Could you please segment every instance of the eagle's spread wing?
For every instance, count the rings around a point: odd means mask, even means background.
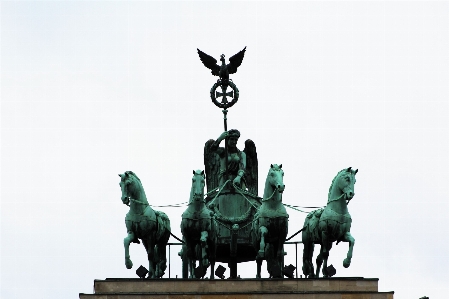
[[[230,75],[237,72],[237,69],[241,64],[243,60],[246,49],[246,46],[245,48],[236,54],[229,58],[230,63],[227,65],[227,69]]]
[[[246,167],[245,178],[247,187],[249,192],[253,194],[258,195],[258,162],[256,148],[255,143],[249,139],[245,141],[245,147],[244,151],[246,155]]]
[[[219,75],[220,67],[217,63],[217,60],[205,53],[198,49],[197,49],[199,56],[203,64],[208,68],[212,70],[212,74],[217,76]]]

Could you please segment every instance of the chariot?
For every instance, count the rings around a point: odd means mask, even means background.
[[[284,258],[284,245],[287,239],[289,216],[282,202],[282,194],[284,189],[282,164],[271,164],[265,182],[263,196],[258,196],[258,161],[255,143],[249,139],[245,141],[245,147],[242,152],[236,147],[240,134],[239,130],[227,130],[227,110],[237,102],[239,92],[236,86],[229,78],[229,74],[235,73],[244,56],[246,48],[229,59],[231,63],[225,66],[222,54],[222,67],[218,66],[215,59],[198,50],[199,55],[204,65],[211,69],[213,74],[221,77],[210,91],[212,102],[222,110],[224,117],[224,132],[216,139],[209,139],[204,145],[204,170],[194,170],[189,202],[187,208],[182,215],[181,228],[183,245],[179,254],[183,262],[182,278],[203,278],[209,266],[212,280],[214,276],[215,262],[227,263],[230,269],[230,278],[237,278],[237,263],[257,261],[257,278],[261,278],[261,262],[266,259],[269,276],[275,278],[283,278]],[[302,239],[304,244],[303,273],[306,277],[318,277],[322,263],[324,276],[331,276],[327,266],[327,259],[333,242],[350,242],[347,257],[342,264],[347,268],[351,262],[354,239],[350,233],[351,219],[346,206],[354,195],[354,187],[356,170],[348,168],[339,172],[332,182],[326,208],[309,213],[302,228],[288,239],[302,232]],[[128,171],[121,175],[122,202],[130,206],[130,210],[125,219],[128,235],[124,240],[125,250],[125,266],[131,268],[132,264],[129,254],[129,243],[142,241],[147,251],[149,263],[148,277],[159,278],[164,275],[166,267],[166,254],[165,250],[170,234],[170,221],[165,213],[152,210],[148,202],[140,180],[133,172]],[[315,244],[321,244],[321,251],[317,258],[317,268],[315,273],[312,258]],[[231,87],[234,91],[226,92],[227,87]],[[222,97],[222,101],[218,102],[217,97]],[[224,139],[224,147],[219,146]],[[219,86],[222,92],[215,91]],[[233,97],[230,102],[226,97]]]

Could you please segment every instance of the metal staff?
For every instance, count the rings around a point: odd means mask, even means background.
[[[246,46],[245,48],[229,58],[229,64],[225,64],[225,56],[223,53],[220,57],[221,65],[217,64],[217,60],[211,56],[197,49],[200,59],[204,65],[211,70],[212,75],[219,76],[219,80],[214,84],[210,91],[210,95],[213,103],[217,106],[223,109],[224,119],[224,128],[227,133],[227,109],[233,106],[237,101],[239,96],[239,92],[236,86],[229,77],[229,74],[233,74],[237,72],[237,68],[241,65],[246,50]],[[225,146],[226,168],[225,176],[227,176],[227,140],[225,140]],[[225,92],[228,86],[229,86],[234,90],[230,92]],[[233,99],[229,103],[227,100],[227,95]],[[221,103],[216,100],[217,97],[222,97]],[[215,91],[219,87],[221,88],[222,92]]]

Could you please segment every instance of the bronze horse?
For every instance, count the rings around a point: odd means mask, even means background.
[[[216,246],[216,228],[213,216],[213,212],[206,207],[204,196],[205,178],[204,171],[199,170],[193,171],[192,185],[190,194],[189,205],[182,215],[181,230],[183,237],[185,243],[183,247],[183,258],[188,260],[187,264],[190,271],[190,278],[200,278],[204,276],[209,265],[211,265],[211,270],[210,279],[214,279],[214,273]],[[199,273],[195,274],[196,260],[199,260]],[[201,277],[196,277],[198,275]]]
[[[352,170],[350,166],[348,169],[343,169],[335,176],[329,189],[327,207],[310,212],[305,219],[302,234],[302,241],[304,245],[303,258],[303,274],[308,278],[319,277],[319,272],[324,260],[323,271],[324,277],[328,277],[327,266],[327,261],[333,242],[349,242],[349,249],[346,257],[342,263],[345,268],[349,267],[352,257],[353,248],[355,240],[350,232],[352,219],[348,211],[347,205],[354,195],[354,185],[356,181],[355,176],[358,170]],[[314,244],[320,244],[321,248],[320,252],[316,259],[317,267],[315,274],[312,260],[314,248]]]
[[[125,264],[128,269],[132,268],[133,264],[130,258],[129,251],[129,246],[131,242],[140,243],[139,239],[141,240],[147,252],[149,264],[149,269],[148,278],[159,278],[164,275],[166,267],[166,247],[170,234],[170,221],[165,213],[153,210],[149,205],[142,185],[140,179],[131,171],[127,171],[123,174],[118,174],[121,178],[120,185],[122,194],[121,198],[122,202],[130,207],[130,209],[125,218],[125,222],[128,235],[124,238],[125,256]]]
[[[261,206],[255,215],[252,227],[252,234],[254,246],[258,252],[256,257],[257,267],[257,273],[256,278],[261,278],[261,266],[264,259],[267,261],[267,267],[270,277],[281,278],[282,274],[284,257],[283,245],[286,239],[288,231],[288,215],[282,202],[282,194],[285,188],[283,181],[284,173],[282,169],[282,165],[275,164],[271,166],[266,179],[264,193]]]

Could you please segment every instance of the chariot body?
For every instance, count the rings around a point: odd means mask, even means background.
[[[229,58],[229,64],[225,63],[224,54],[220,57],[221,65],[217,64],[217,60],[198,49],[199,56],[203,64],[212,71],[212,74],[220,77],[210,90],[211,101],[224,112],[224,131],[216,140],[211,139],[206,142],[204,148],[204,165],[205,173],[194,171],[191,194],[189,205],[182,217],[183,248],[180,254],[183,260],[183,275],[185,279],[190,268],[190,278],[203,277],[208,266],[212,265],[211,278],[215,278],[213,271],[215,261],[229,264],[231,278],[237,278],[237,263],[252,261],[256,260],[258,265],[258,277],[260,277],[260,266],[264,258],[268,263],[268,271],[272,277],[279,277],[283,266],[283,246],[286,236],[288,224],[288,216],[282,204],[283,183],[282,178],[283,172],[278,165],[270,168],[271,179],[266,184],[263,198],[258,196],[258,163],[255,143],[251,139],[246,140],[244,151],[237,149],[237,142],[240,135],[239,130],[227,130],[227,110],[238,101],[239,91],[228,75],[235,73],[242,62],[246,48],[236,54]],[[199,261],[199,270],[192,271],[196,264],[195,260]],[[206,181],[202,188],[198,185],[198,181]],[[199,203],[200,194],[204,194],[203,203]],[[217,101],[217,97],[222,97],[222,102]],[[224,147],[219,146],[224,139]],[[226,91],[228,87],[232,88],[231,92]],[[220,86],[221,92],[215,91]],[[204,185],[208,186],[205,194]],[[269,271],[275,268],[279,271]],[[226,100],[231,97],[231,101]]]
[[[231,277],[237,277],[237,263],[254,261],[257,253],[251,237],[252,222],[262,200],[258,195],[258,165],[256,147],[252,140],[246,140],[244,150],[240,151],[236,146],[240,133],[235,129],[224,133],[216,140],[211,139],[206,142],[204,149],[204,163],[206,174],[207,195],[205,199],[206,205],[214,214],[217,232],[216,247],[216,262],[228,263],[231,273]],[[219,147],[220,141],[226,137],[227,149]]]

